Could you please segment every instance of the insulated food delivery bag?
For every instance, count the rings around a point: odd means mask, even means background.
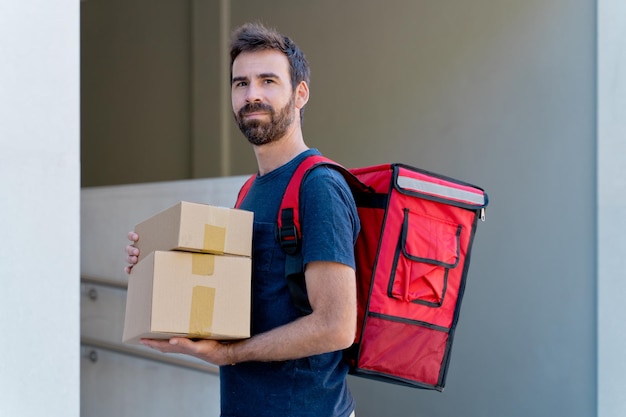
[[[277,218],[277,237],[288,256],[286,275],[294,302],[304,314],[310,313],[303,275],[303,266],[291,258],[298,257],[300,233],[299,210],[300,185],[308,173],[317,166],[330,166],[340,171],[350,186],[357,206],[361,227],[355,250],[357,270],[357,332],[353,346],[345,351],[351,374],[408,386],[443,391],[452,344],[468,273],[470,254],[478,220],[483,219],[488,200],[485,192],[477,186],[402,164],[388,164],[347,170],[325,157],[315,155],[302,160],[286,189]],[[241,189],[236,206],[241,203],[252,183],[253,176]]]

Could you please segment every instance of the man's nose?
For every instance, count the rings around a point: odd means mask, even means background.
[[[261,102],[262,100],[261,89],[257,86],[252,83],[248,86],[246,93],[246,103]]]

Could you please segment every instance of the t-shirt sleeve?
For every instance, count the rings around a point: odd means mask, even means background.
[[[355,269],[354,247],[360,226],[356,207],[350,190],[343,176],[334,169],[326,167],[318,167],[309,173],[304,182],[301,197],[301,204],[302,252],[304,265],[314,261],[326,261],[342,263]]]

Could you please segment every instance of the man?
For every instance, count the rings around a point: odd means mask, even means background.
[[[283,192],[298,163],[307,155],[320,153],[305,144],[301,128],[303,110],[309,98],[309,67],[304,55],[290,39],[259,24],[246,24],[234,32],[231,44],[231,80],[232,108],[239,127],[252,145],[258,165],[258,174],[240,208],[254,211],[252,338],[228,344],[210,340],[194,341],[182,337],[168,340],[142,340],[144,344],[160,351],[189,354],[220,366],[221,416],[272,417],[290,416],[343,417],[354,415],[354,401],[346,385],[347,366],[342,360],[342,349],[349,347],[354,340],[356,324],[356,301],[354,247],[359,228],[356,208],[347,184],[339,173],[327,167],[315,168],[302,184],[301,213],[302,236],[301,247],[307,291],[312,313],[303,316],[293,304],[285,277],[285,255],[274,236],[278,210]],[[138,249],[131,245],[127,247],[129,265],[127,273],[137,261]],[[128,238],[135,242],[139,237],[132,231]]]

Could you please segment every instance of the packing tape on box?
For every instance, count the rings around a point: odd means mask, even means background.
[[[202,275],[204,276],[213,275],[215,266],[215,256],[206,254],[192,254],[192,275]]]
[[[226,234],[226,228],[208,224],[205,224],[204,230],[203,243],[203,250],[208,252],[222,254],[224,253]]]
[[[192,298],[189,325],[189,333],[190,337],[204,337],[211,336],[216,289],[214,288],[203,286],[195,286],[192,290]]]

